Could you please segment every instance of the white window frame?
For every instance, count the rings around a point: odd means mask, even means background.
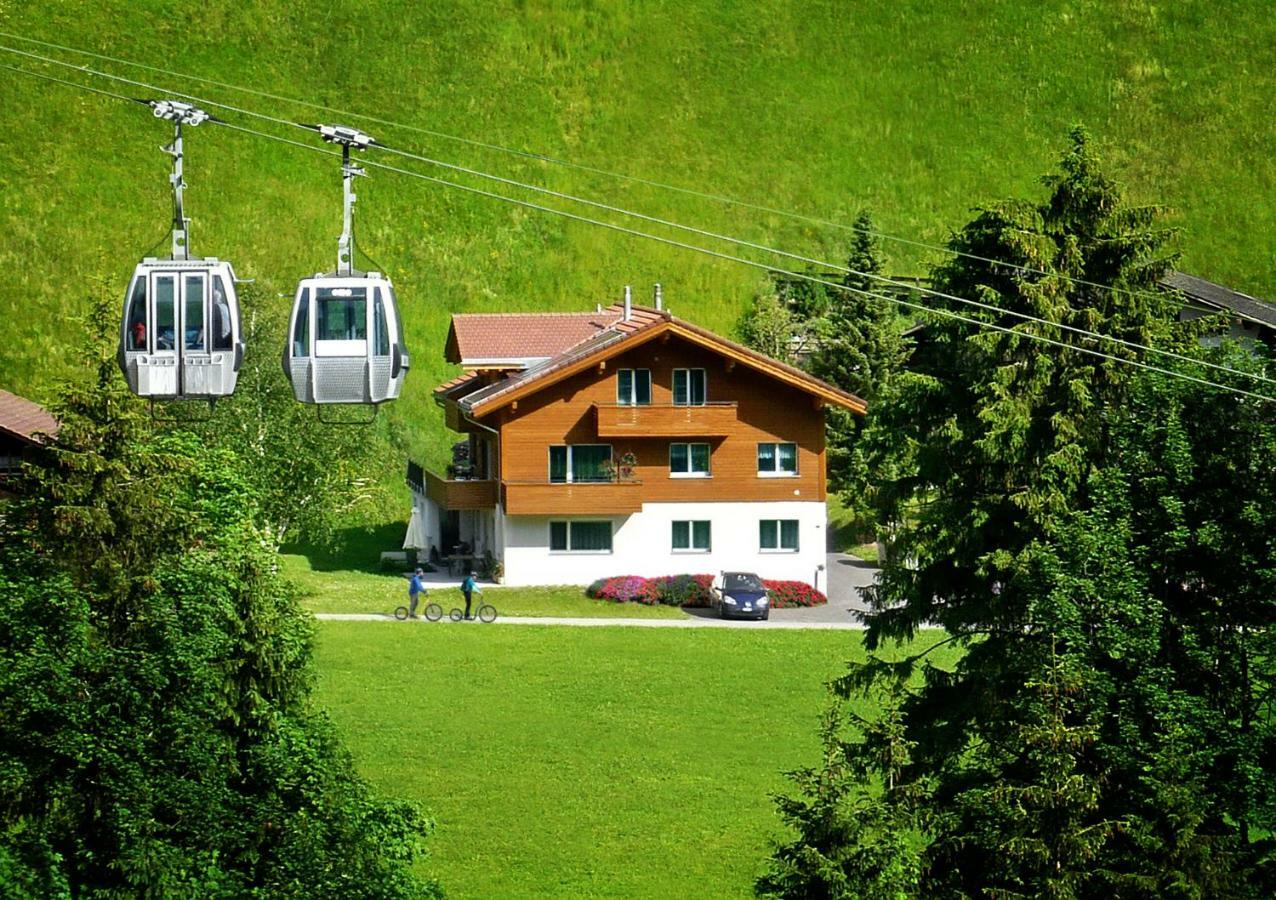
[[[669,478],[703,479],[711,477],[712,469],[712,450],[710,444],[706,442],[671,442],[669,446]],[[702,446],[706,448],[707,467],[704,472],[691,471],[693,457],[691,448],[695,446]],[[683,446],[687,448],[687,459],[688,471],[682,472],[675,471],[673,465],[673,450],[675,446]]]
[[[614,551],[615,534],[613,524],[610,520],[587,520],[553,519],[549,521],[549,538],[547,544],[550,555],[611,555]],[[610,549],[572,549],[572,534],[573,526],[578,524],[603,525],[608,526]],[[556,523],[566,525],[567,542],[567,549],[553,549],[553,527]]]
[[[548,475],[549,483],[555,484],[588,483],[608,483],[604,481],[593,480],[581,482],[575,481],[573,467],[573,447],[594,447],[603,446],[608,448],[608,458],[614,464],[615,456],[612,444],[589,443],[587,444],[574,444],[552,445],[547,449]],[[552,456],[555,447],[566,447],[566,480],[562,482],[553,481],[553,469]]]
[[[800,537],[801,525],[800,520],[792,519],[761,519],[759,523],[759,552],[766,554],[795,554],[800,552]],[[792,522],[796,527],[797,539],[793,547],[782,547],[783,535],[783,526],[784,522]],[[770,548],[762,546],[762,526],[768,522],[773,523],[775,527],[776,546]]]
[[[674,368],[671,385],[671,397],[674,406],[704,406],[708,403],[707,376],[707,370],[703,368]],[[695,402],[692,398],[691,372],[700,372],[703,385],[703,397],[699,402]],[[677,403],[677,390],[676,386],[679,373],[686,373],[685,377],[687,378],[686,389],[687,402],[683,403]]]
[[[798,457],[799,459],[798,448],[796,442],[758,442],[758,450],[756,462],[758,466],[757,476],[761,478],[795,478],[799,476]],[[793,463],[794,467],[792,471],[780,470],[780,446],[793,446]],[[769,471],[761,469],[761,449],[764,445],[773,447],[773,458],[775,462],[775,468]]]
[[[629,369],[617,369],[617,405],[630,407],[652,405],[652,382],[650,369]],[[639,373],[644,373],[647,384],[647,400],[644,404],[638,402],[637,382]],[[630,372],[630,390],[628,398],[623,397],[621,393],[621,377],[622,372]]]
[[[671,554],[705,555],[712,552],[712,520],[672,520],[671,525]],[[688,546],[684,548],[674,547],[674,529],[679,525],[685,525],[687,529]],[[698,523],[706,526],[708,531],[707,538],[707,545],[703,547],[695,547],[695,527]]]

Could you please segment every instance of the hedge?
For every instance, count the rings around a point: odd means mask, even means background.
[[[586,590],[587,597],[612,602],[632,602],[647,605],[666,605],[692,608],[709,606],[710,590],[714,576],[707,574],[681,574],[653,578],[631,575],[617,576],[596,580]],[[763,580],[773,608],[811,607],[827,603],[827,596],[803,582]]]

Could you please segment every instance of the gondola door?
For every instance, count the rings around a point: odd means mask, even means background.
[[[144,379],[141,392],[144,396],[159,397],[171,397],[180,395],[180,365],[178,331],[179,306],[178,301],[178,272],[151,272],[149,276],[150,326],[148,338],[150,357],[144,370],[139,373]]]
[[[181,276],[179,331],[181,338],[179,349],[180,365],[180,393],[185,396],[204,396],[213,392],[215,371],[211,365],[209,349],[209,330],[206,313],[207,275],[202,272],[184,272]]]

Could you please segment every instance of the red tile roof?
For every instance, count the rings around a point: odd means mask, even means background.
[[[55,436],[60,425],[55,418],[42,407],[34,402],[0,389],[0,430],[33,443],[43,442],[39,435]]]
[[[830,385],[802,370],[769,357],[672,316],[666,311],[633,306],[629,318],[625,320],[623,306],[613,305],[600,314],[590,314],[597,320],[610,322],[609,326],[546,360],[465,395],[461,402],[464,407],[482,416],[504,404],[495,402],[503,398],[525,394],[529,386],[541,382],[552,383],[560,374],[576,368],[584,361],[609,356],[621,351],[633,341],[643,341],[648,333],[669,330],[798,387],[837,405],[863,414],[866,405],[862,399]],[[536,314],[518,314],[517,319],[534,319]],[[553,318],[558,314],[544,314],[544,318]],[[495,314],[487,320],[500,319]]]
[[[458,314],[453,316],[445,354],[447,361],[467,365],[502,361],[551,358],[592,337],[614,324],[620,316],[609,311],[601,313],[566,313]]]

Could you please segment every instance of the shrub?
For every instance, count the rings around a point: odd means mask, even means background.
[[[654,578],[649,581],[649,592],[660,604],[684,607],[705,607],[709,605],[710,589],[714,575],[699,575],[681,574]]]
[[[710,590],[714,576],[707,574],[680,574],[649,579],[639,576],[617,576],[599,579],[590,584],[586,590],[586,595],[591,598],[612,602],[632,602],[647,605],[659,604],[684,607],[705,607],[709,606]]]
[[[797,607],[812,607],[827,603],[827,597],[804,582],[781,580],[776,581],[764,580],[763,584],[767,590],[772,609],[777,609]]]
[[[654,606],[658,601],[649,595],[648,580],[640,576],[627,575],[600,579],[591,584],[585,593],[592,598],[613,602],[633,602]]]

